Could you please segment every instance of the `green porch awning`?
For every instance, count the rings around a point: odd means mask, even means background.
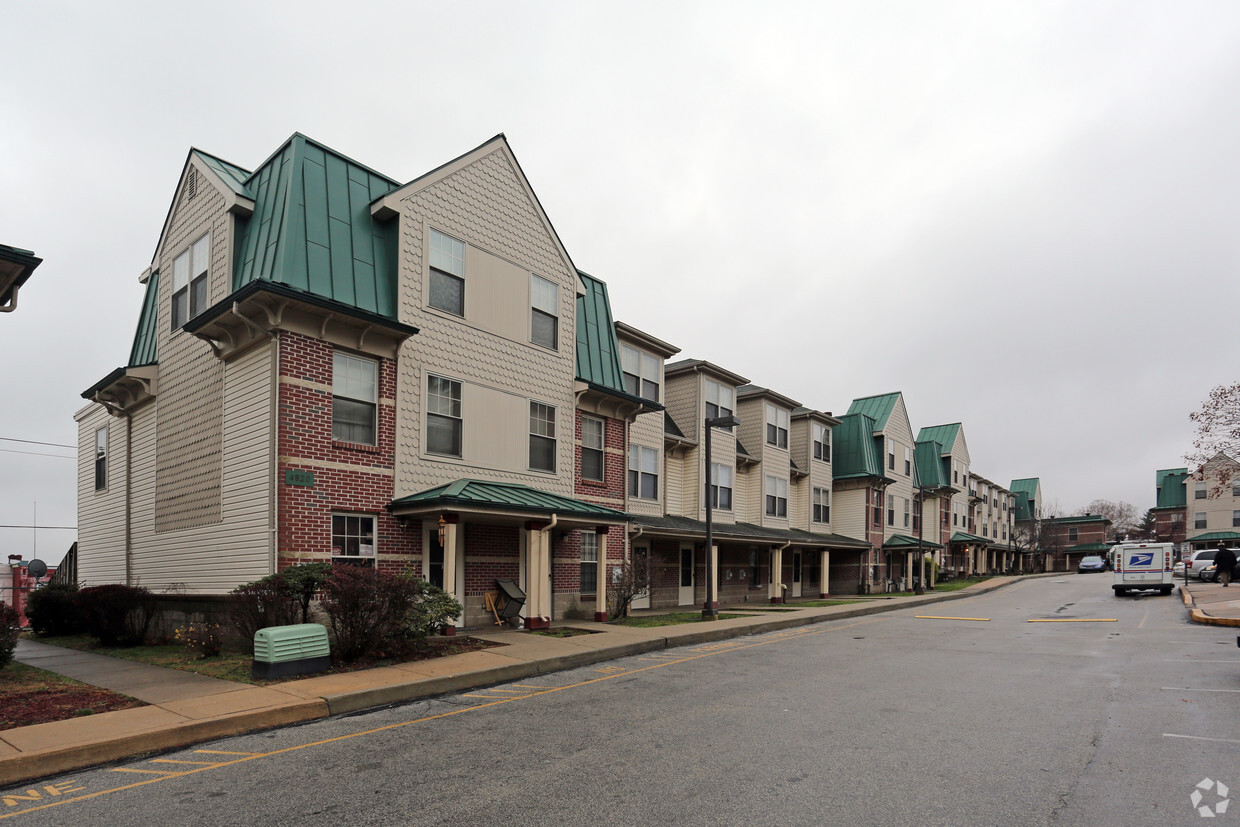
[[[594,521],[607,524],[621,524],[629,521],[629,515],[615,509],[518,484],[462,479],[392,501],[386,508],[395,515],[431,512],[444,509],[461,510],[477,510],[495,513],[548,516],[555,514],[559,518],[577,521]]]
[[[882,548],[887,549],[914,549],[919,546],[919,542],[917,538],[906,535],[896,534],[884,542]],[[943,549],[942,545],[928,540],[922,539],[920,542],[921,547],[928,549]]]

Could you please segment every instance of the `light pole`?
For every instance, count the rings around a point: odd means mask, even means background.
[[[713,516],[712,499],[713,477],[711,438],[713,428],[739,426],[740,422],[735,415],[705,418],[705,448],[706,482],[705,487],[706,521],[706,598],[702,613],[704,619],[717,619],[718,613],[715,597],[715,581],[713,543]]]
[[[924,595],[925,566],[923,542],[924,520],[924,488],[918,485],[915,498],[917,504],[918,528],[918,550],[919,572],[916,586],[913,592],[917,595]]]

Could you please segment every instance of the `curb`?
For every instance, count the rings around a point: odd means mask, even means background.
[[[1210,616],[1196,606],[1190,592],[1182,587],[1180,587],[1183,604],[1189,611],[1190,619],[1194,622],[1201,624],[1228,627],[1240,627],[1240,618],[1223,618]]]
[[[942,594],[932,593],[907,600],[882,602],[819,615],[762,618],[746,624],[720,625],[678,634],[663,635],[557,656],[400,683],[296,701],[279,707],[245,712],[204,721],[191,722],[90,743],[0,759],[0,786],[7,786],[53,775],[82,770],[151,753],[159,753],[225,737],[306,722],[387,705],[403,703],[467,689],[478,688],[648,652],[720,641],[808,625],[890,612],[987,593],[1022,581],[1028,577],[1000,580]]]

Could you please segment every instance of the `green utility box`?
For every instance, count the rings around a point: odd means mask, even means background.
[[[267,679],[320,672],[331,668],[331,659],[326,627],[320,624],[298,624],[294,625],[262,628],[255,633],[252,675],[255,679]]]

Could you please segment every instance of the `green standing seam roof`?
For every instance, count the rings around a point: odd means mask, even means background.
[[[302,135],[296,133],[244,183],[256,203],[252,216],[239,219],[233,290],[260,279],[275,282],[389,318],[397,317],[397,222],[377,222],[370,213],[370,202],[397,188],[399,184]]]
[[[942,446],[943,452],[950,454],[953,448],[961,427],[961,422],[945,425],[926,427],[922,428],[915,442],[930,441],[938,442]]]
[[[236,194],[244,196],[253,200],[253,193],[247,188],[246,183],[251,176],[251,172],[210,154],[194,148],[192,153],[221,178]]]
[[[1192,537],[1187,538],[1185,542],[1192,543],[1203,542],[1207,541],[1212,542],[1234,540],[1240,540],[1240,532],[1224,531],[1215,531]]]
[[[876,438],[872,435],[876,429],[875,422],[870,416],[862,413],[849,413],[840,418],[840,424],[833,428],[834,439],[832,471],[834,480],[867,477],[884,477],[883,468]]]
[[[615,332],[606,283],[580,270],[578,274],[586,288],[585,294],[577,297],[576,346],[576,371],[579,379],[621,392],[625,391],[619,356],[619,347]]]
[[[942,488],[950,486],[950,478],[945,467],[943,459],[944,448],[939,442],[931,440],[915,442],[914,455],[915,461],[916,485],[921,488],[931,489]]]
[[[1039,485],[1039,478],[1025,478],[1013,480],[1010,489],[1015,497],[1016,511],[1016,521],[1028,521],[1034,519],[1034,501]]]
[[[891,393],[854,399],[846,413],[850,414],[859,413],[869,416],[874,422],[874,430],[884,429],[899,397],[899,392]]]
[[[132,367],[149,365],[158,363],[158,338],[157,321],[159,272],[154,272],[149,276],[146,286],[146,291],[129,359],[128,366]]]
[[[466,479],[462,479],[392,501],[388,506],[389,511],[411,506],[432,506],[441,505],[478,508],[488,510],[530,512],[561,515],[567,517],[588,517],[616,521],[628,521],[628,515],[621,511],[513,483],[503,483]]]
[[[1111,524],[1110,520],[1105,518],[1100,515],[1076,515],[1072,516],[1044,519],[1045,523],[1056,525],[1065,524],[1075,524],[1097,522]]]
[[[990,538],[986,538],[963,532],[956,532],[951,535],[950,539],[950,543],[981,544],[989,545],[998,542]]]
[[[1156,508],[1186,508],[1187,493],[1185,483],[1189,474],[1186,468],[1160,470],[1156,472]]]
[[[916,537],[912,537],[907,535],[896,534],[884,542],[882,548],[916,548],[920,546],[927,549],[943,549],[942,545],[923,538],[920,542]]]

